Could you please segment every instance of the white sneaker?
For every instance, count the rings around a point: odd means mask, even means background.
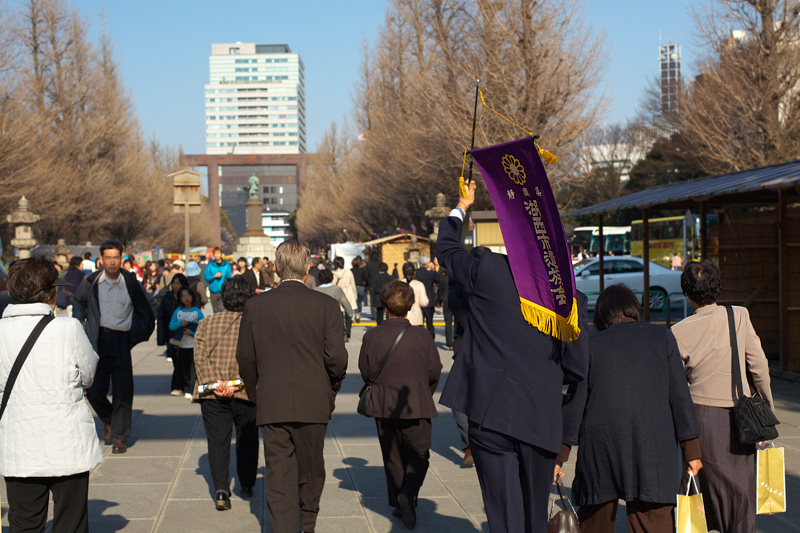
[[[173,358],[168,356],[166,359],[167,362],[172,362],[173,360]]]
[[[181,390],[179,390],[175,389],[177,390],[172,390],[170,393],[171,396],[180,396],[183,394]]]
[[[184,396],[184,398],[188,399],[192,399],[192,394],[190,393],[185,393]]]

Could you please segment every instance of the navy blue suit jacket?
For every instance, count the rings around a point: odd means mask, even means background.
[[[436,249],[437,258],[467,295],[470,308],[468,326],[441,396],[440,403],[468,415],[469,419],[487,429],[499,432],[554,453],[560,452],[562,440],[562,383],[583,379],[588,371],[588,345],[585,334],[574,343],[564,343],[540,332],[523,319],[518,293],[506,255],[488,252],[479,259],[472,256],[461,244],[462,222],[458,217],[451,216],[441,222]],[[586,300],[584,296],[579,302],[580,328],[587,328]]]

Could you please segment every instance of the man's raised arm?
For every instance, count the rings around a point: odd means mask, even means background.
[[[435,250],[438,261],[445,267],[454,280],[458,282],[467,293],[471,292],[476,277],[479,260],[471,255],[464,247],[461,241],[463,222],[466,216],[466,212],[474,202],[476,184],[473,180],[468,186],[467,198],[460,198],[456,207],[447,218],[441,221]]]

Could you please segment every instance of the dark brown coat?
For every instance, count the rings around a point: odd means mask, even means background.
[[[439,354],[428,331],[421,327],[411,326],[405,333],[374,385],[367,415],[379,418],[412,419],[437,417],[437,412],[432,396],[438,383],[442,367]],[[364,335],[359,360],[359,369],[365,382],[375,378],[385,357],[400,332],[409,322],[404,318],[393,318],[383,322],[381,326],[372,329]]]
[[[248,397],[257,401],[257,425],[285,423],[327,423],[334,408],[334,400],[346,373],[348,357],[342,333],[342,317],[338,303],[327,295],[311,290],[299,281],[286,280],[275,289],[253,297],[246,303],[239,334],[236,357]]]

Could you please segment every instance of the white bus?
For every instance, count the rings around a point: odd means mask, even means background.
[[[604,248],[605,255],[630,255],[631,230],[631,226],[603,226]],[[576,254],[579,252],[588,252],[592,255],[599,253],[599,226],[574,227],[572,240],[570,240],[572,252]]]

